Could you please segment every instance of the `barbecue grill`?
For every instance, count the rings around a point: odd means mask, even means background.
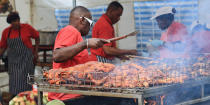
[[[210,84],[210,61],[204,57],[197,57],[199,58],[183,59],[178,59],[174,60],[168,59],[154,59],[150,60],[140,59],[136,59],[132,61],[117,65],[112,71],[107,72],[95,71],[87,72],[83,71],[83,72],[75,70],[68,74],[73,78],[65,77],[67,73],[59,71],[54,71],[52,74],[51,70],[42,72],[49,74],[51,71],[51,78],[41,75],[28,76],[28,82],[32,84],[36,84],[38,88],[38,105],[41,105],[42,93],[43,91],[50,92],[66,93],[75,94],[87,95],[100,96],[115,97],[130,98],[134,98],[138,99],[138,105],[144,105],[144,99],[149,97],[166,94],[170,92],[178,89],[197,86],[201,87],[200,94],[201,92],[201,98],[181,103],[180,105],[189,104],[201,101],[210,99],[207,95],[205,98],[204,85],[206,84]],[[60,82],[56,82],[50,83],[53,81],[59,81]],[[97,81],[100,80],[100,82]]]

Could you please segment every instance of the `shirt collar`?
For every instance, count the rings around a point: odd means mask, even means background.
[[[106,18],[104,19],[108,21],[108,23],[112,25],[111,19],[105,14],[103,14],[102,17]]]
[[[23,24],[20,23],[20,27],[22,28]],[[10,23],[9,28],[12,28],[12,25]],[[13,28],[13,30],[14,30],[14,29]]]

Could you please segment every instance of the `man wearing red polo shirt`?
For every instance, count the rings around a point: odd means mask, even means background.
[[[115,1],[114,1],[110,3],[105,14],[104,13],[96,23],[93,28],[92,33],[92,37],[94,38],[98,38],[109,39],[115,37],[115,33],[114,31],[113,24],[117,23],[119,21],[123,11],[123,7],[119,2]],[[92,60],[102,62],[107,62],[111,63],[114,57],[124,58],[124,55],[128,55],[126,54],[132,55],[136,55],[137,53],[137,51],[135,50],[125,50],[116,48],[116,42],[111,42],[113,43],[108,43],[103,46],[102,48],[96,49],[91,49],[91,56]]]
[[[91,14],[87,8],[81,6],[77,6],[71,11],[70,16],[70,21],[69,25],[60,30],[56,38],[54,46],[53,59],[54,60],[53,65],[53,69],[64,68],[76,65],[78,64],[82,64],[88,61],[88,53],[87,48],[98,48],[103,46],[103,44],[107,43],[107,41],[103,39],[99,39],[95,38],[88,39],[84,41],[82,38],[82,36],[87,35],[93,22],[92,23],[92,18]],[[61,100],[66,100],[79,97],[81,95],[75,94],[53,93],[49,93],[49,99],[52,100],[56,99]]]

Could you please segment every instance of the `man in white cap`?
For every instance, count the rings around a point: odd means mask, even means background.
[[[163,31],[161,36],[160,40],[155,40],[151,41],[151,45],[156,46],[154,47],[159,47],[160,51],[160,57],[163,58],[175,58],[186,57],[186,51],[183,43],[188,34],[186,26],[185,26],[182,24],[174,21],[174,15],[176,12],[175,8],[171,7],[163,7],[159,9],[158,9],[156,13],[151,19],[156,19],[157,22],[160,29]]]

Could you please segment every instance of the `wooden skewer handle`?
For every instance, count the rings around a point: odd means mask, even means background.
[[[135,31],[127,35],[122,36],[109,39],[107,40],[110,42],[111,42],[123,39],[129,36],[133,36],[137,34],[138,32],[139,31]]]

